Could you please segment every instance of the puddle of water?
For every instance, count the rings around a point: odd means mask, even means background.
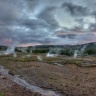
[[[46,90],[41,88],[33,85],[31,85],[24,80],[20,78],[17,76],[13,76],[9,74],[7,69],[4,69],[4,67],[0,65],[0,71],[2,75],[3,75],[12,81],[28,89],[29,89],[34,92],[37,92],[44,96],[62,96],[54,91],[48,90]]]

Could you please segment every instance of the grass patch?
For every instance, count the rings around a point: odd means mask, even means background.
[[[62,60],[62,58],[56,57],[45,57],[44,56],[43,61],[49,63],[54,62],[58,62]]]
[[[82,61],[81,60],[71,59],[67,60],[69,59],[65,60],[64,59],[62,63],[65,64],[74,64],[78,65],[82,64]]]
[[[57,57],[51,57],[47,58],[43,58],[45,59],[43,61],[50,64],[59,63],[63,65],[68,64],[74,64],[78,66],[82,66],[83,61],[82,60],[74,59],[64,59]]]
[[[31,56],[33,57],[29,57],[21,58],[23,57],[18,58],[20,57],[14,58],[8,58],[7,60],[15,61],[24,62],[29,62],[34,61],[38,61],[36,56]]]
[[[85,59],[80,58],[82,59],[78,58],[74,59],[75,58],[65,57],[60,56],[54,57],[46,57],[45,54],[32,54],[22,53],[21,55],[19,52],[17,56],[19,57],[14,58],[12,55],[0,56],[0,63],[7,67],[8,69],[11,65],[12,68],[14,65],[12,65],[14,64],[10,65],[11,60],[13,62],[19,62],[17,63],[23,62],[23,63],[35,61],[36,62],[40,62],[37,57],[37,56],[41,56],[42,58],[42,62],[49,63],[47,64],[52,64],[57,63],[62,65],[69,64],[74,64],[81,67],[87,64],[87,63],[90,64],[88,63],[93,64],[94,62],[94,65],[96,61],[95,60],[95,56],[94,58],[92,57],[88,58],[90,57],[87,58],[92,59],[91,61],[93,62],[88,62],[90,61],[85,58]],[[16,65],[15,65],[16,68],[18,66]],[[15,68],[12,69],[15,70]]]
[[[4,96],[5,95],[1,92],[0,91],[0,96]]]

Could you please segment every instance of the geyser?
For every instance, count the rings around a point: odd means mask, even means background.
[[[41,61],[43,60],[41,56],[38,55],[37,58],[40,62]]]
[[[75,50],[74,54],[74,58],[76,58],[78,55],[78,50]]]
[[[17,55],[15,51],[16,45],[17,47],[18,42],[15,42],[13,45],[8,47],[7,50],[3,51],[2,54],[2,55],[6,55],[13,54],[13,57],[17,57]]]
[[[60,52],[60,49],[56,48],[53,49],[52,47],[47,54],[46,57],[57,57]]]
[[[53,54],[48,52],[46,56],[47,57],[55,57],[59,55],[57,54]]]

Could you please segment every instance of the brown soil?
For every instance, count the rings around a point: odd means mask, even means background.
[[[53,64],[48,64],[43,62],[39,62],[33,61],[29,62],[11,61],[12,60],[6,61],[6,60],[3,62],[4,59],[0,60],[1,64],[11,71],[12,74],[16,74],[21,76],[21,78],[25,79],[27,81],[31,84],[44,88],[54,90],[59,92],[63,94],[63,96],[96,96],[96,67],[87,67],[85,68],[79,67],[73,64],[67,64],[61,67],[62,66],[51,65]],[[2,91],[5,92],[7,94],[6,91],[6,90],[9,91],[10,94],[18,94],[18,95],[4,95],[7,96],[35,96],[33,95],[29,95],[34,93],[29,93],[31,92],[25,89],[20,87],[20,86],[12,84],[9,83],[10,86],[8,86]],[[19,95],[19,92],[21,94],[25,94],[26,92],[26,95]],[[18,89],[21,88],[21,91]],[[22,92],[24,91],[25,93]]]
[[[0,96],[42,96],[40,94],[31,92],[31,91],[26,89],[26,88],[20,86],[9,80],[5,77],[0,74]]]
[[[29,82],[33,84],[35,84],[41,87],[46,88],[53,89],[58,91],[62,93],[64,94],[62,95],[73,96],[96,96],[96,68],[82,68],[75,65],[71,65],[69,64],[62,67],[60,67],[53,65],[49,65],[45,63],[35,62],[30,62],[23,65],[27,65],[26,64],[31,66],[22,68],[22,76],[26,78],[25,79]]]

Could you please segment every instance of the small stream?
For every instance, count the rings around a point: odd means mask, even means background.
[[[4,69],[4,67],[0,65],[0,70],[1,74],[9,79],[14,82],[21,86],[22,86],[32,91],[33,92],[37,92],[44,96],[62,96],[60,94],[55,92],[56,91],[46,90],[45,89],[32,85],[31,85],[24,80],[18,77],[19,76],[14,76],[10,75],[7,69]]]

